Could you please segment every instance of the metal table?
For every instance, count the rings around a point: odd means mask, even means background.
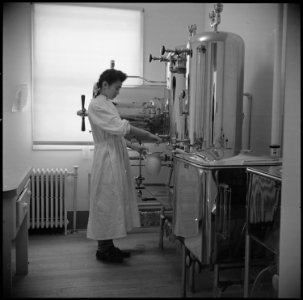
[[[182,267],[182,275],[181,296],[186,296],[186,272],[187,264],[185,260],[189,257],[199,263],[200,267],[205,266],[215,267],[214,293],[217,297],[224,283],[219,283],[219,266],[239,268],[239,262],[244,268],[245,244],[244,228],[246,212],[245,208],[246,190],[246,168],[250,166],[264,166],[281,165],[281,161],[275,159],[260,157],[250,157],[246,155],[242,155],[214,161],[201,159],[200,155],[192,154],[178,154],[174,156],[174,181],[173,204],[173,229],[175,236],[183,238],[184,253]],[[190,283],[191,289],[194,293],[194,264],[189,263],[190,271]]]
[[[246,224],[245,251],[245,263],[244,286],[244,297],[247,298],[250,294],[249,288],[250,282],[250,266],[252,261],[251,252],[251,241],[253,241],[260,245],[275,255],[278,260],[279,250],[280,211],[281,197],[281,178],[282,166],[260,166],[258,167],[251,167],[247,168],[247,185],[248,187],[246,199]]]

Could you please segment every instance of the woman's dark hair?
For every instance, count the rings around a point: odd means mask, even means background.
[[[102,83],[105,81],[110,85],[117,81],[119,81],[123,82],[126,80],[127,76],[126,74],[121,71],[113,69],[107,69],[101,74],[97,83],[98,87],[100,88],[102,87]]]

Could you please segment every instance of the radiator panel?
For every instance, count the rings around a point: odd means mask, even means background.
[[[45,228],[65,228],[66,233],[67,219],[66,205],[67,193],[67,176],[68,174],[67,169],[33,169],[31,177],[31,185],[32,191],[31,195],[30,222],[30,228],[34,229]]]

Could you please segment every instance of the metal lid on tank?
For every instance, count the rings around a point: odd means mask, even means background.
[[[223,4],[221,3],[215,3],[214,6],[214,10],[212,10],[209,14],[210,22],[210,26],[215,30],[213,31],[205,32],[196,34],[196,33],[190,35],[190,42],[195,42],[218,41],[224,41],[227,39],[238,40],[242,42],[242,38],[238,35],[233,33],[228,32],[218,31],[218,26],[221,22],[221,13],[223,10]]]

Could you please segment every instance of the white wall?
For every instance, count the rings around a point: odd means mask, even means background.
[[[11,113],[12,106],[14,101],[17,89],[17,85],[21,83],[26,83],[30,84],[30,42],[30,6],[26,4],[4,4],[3,23],[3,162],[4,166],[22,165],[27,166],[30,159],[31,131],[31,122],[30,103],[31,95],[29,95],[29,101],[23,113]]]

